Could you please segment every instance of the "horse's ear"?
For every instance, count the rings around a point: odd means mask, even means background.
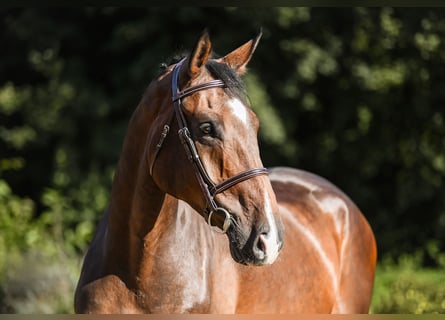
[[[221,59],[226,63],[232,68],[240,75],[245,73],[246,67],[252,56],[257,46],[262,35],[261,30],[256,37],[246,43],[225,56]]]
[[[191,79],[195,78],[199,74],[201,69],[206,63],[210,57],[212,48],[210,38],[207,30],[204,30],[193,50],[189,60],[188,73]]]

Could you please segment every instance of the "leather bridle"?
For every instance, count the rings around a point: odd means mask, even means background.
[[[172,97],[173,107],[179,126],[178,134],[181,142],[189,159],[193,165],[195,173],[201,189],[206,200],[207,206],[205,212],[208,216],[208,223],[211,227],[211,219],[213,214],[221,213],[225,215],[221,233],[226,233],[230,226],[232,217],[228,210],[218,206],[214,198],[218,194],[244,181],[260,175],[267,175],[269,171],[265,168],[256,168],[247,170],[237,174],[216,185],[209,176],[200,158],[198,151],[188,128],[186,119],[182,109],[182,99],[196,92],[212,88],[225,87],[225,83],[221,80],[214,80],[184,89],[180,92],[179,87],[179,71],[185,59],[183,59],[176,64],[172,72]],[[161,134],[161,138],[156,147],[155,153],[150,166],[150,174],[152,174],[153,169],[156,158],[168,133],[170,128],[170,124],[166,124]]]

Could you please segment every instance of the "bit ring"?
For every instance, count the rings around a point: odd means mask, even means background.
[[[212,228],[211,219],[213,214],[219,212],[220,212],[224,213],[225,217],[225,219],[223,225],[222,230],[216,229],[213,230],[219,233],[224,234],[228,231],[231,223],[231,217],[229,212],[225,209],[221,207],[217,207],[217,208],[211,211],[210,212],[208,218],[208,223]]]

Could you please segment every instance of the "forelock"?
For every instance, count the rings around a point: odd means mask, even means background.
[[[218,62],[214,60],[209,60],[206,64],[206,68],[215,79],[221,80],[226,84],[225,89],[230,97],[236,97],[242,99],[243,101],[247,101],[247,94],[246,87],[243,81],[239,75],[231,68],[226,64]]]

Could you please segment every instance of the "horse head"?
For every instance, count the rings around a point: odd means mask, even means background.
[[[212,47],[208,32],[203,32],[190,55],[179,62],[170,66],[149,88],[157,98],[157,115],[149,132],[146,155],[153,181],[162,191],[186,202],[204,217],[211,224],[220,228],[228,235],[232,257],[241,264],[259,265],[270,264],[276,260],[283,243],[283,227],[278,212],[278,205],[269,179],[261,161],[257,137],[259,126],[259,120],[249,106],[245,87],[240,77],[246,71],[246,67],[259,41],[261,34],[220,59],[212,57]]]

